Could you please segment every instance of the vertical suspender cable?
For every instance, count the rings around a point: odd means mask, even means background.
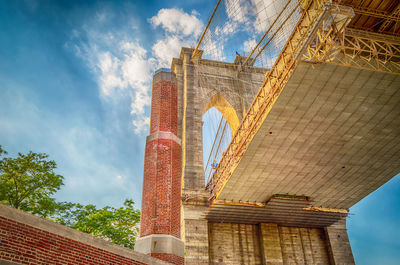
[[[218,0],[218,2],[206,26],[205,30],[204,30],[200,39],[194,51],[193,52],[192,57],[193,57],[197,54],[198,50],[199,47],[205,35],[206,31],[207,31],[210,24],[214,16],[219,5],[221,1],[222,0]]]

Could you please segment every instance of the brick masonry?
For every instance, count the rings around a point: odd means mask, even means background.
[[[173,254],[163,253],[152,253],[151,256],[156,258],[162,260],[169,262],[173,264],[184,264],[184,257],[181,257]]]
[[[164,262],[134,251],[111,243],[101,239],[32,215],[10,207],[0,204],[0,264],[43,264],[76,265],[99,264],[110,265],[157,264],[161,265],[171,263]]]
[[[173,240],[162,241],[146,237],[152,235],[169,235],[180,239],[181,215],[181,144],[180,140],[177,136],[178,126],[177,110],[178,106],[177,88],[175,74],[161,71],[155,74],[153,78],[150,129],[150,134],[147,138],[145,150],[142,202],[142,208],[140,232],[141,239],[138,240],[137,249],[157,258],[176,264],[184,264],[184,258],[176,253],[154,253],[154,251],[165,251],[176,248],[168,248],[168,244],[175,244]],[[156,244],[167,244],[166,246],[156,248]],[[150,240],[155,245],[150,246],[146,240]],[[184,252],[182,243],[182,254]]]

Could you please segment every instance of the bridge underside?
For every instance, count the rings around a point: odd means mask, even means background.
[[[253,207],[256,214],[250,219],[254,222],[267,221],[292,220],[293,224],[304,224],[304,216],[311,216],[310,227],[315,216],[302,208],[313,207],[325,208],[325,222],[331,221],[333,209],[347,209],[389,180],[400,171],[400,76],[396,75],[329,64],[312,64],[300,62],[259,130],[253,139],[240,162],[216,199],[215,203],[208,211],[207,218],[214,221],[240,221],[242,209],[234,203],[264,204]],[[295,196],[306,196],[307,202],[303,206],[287,204],[284,208],[291,207],[292,211],[279,211],[280,215],[275,213],[276,203],[271,203],[275,194]],[[340,218],[342,213],[334,213],[333,217]],[[289,219],[284,215],[292,215]]]
[[[230,204],[225,202],[216,203],[212,205],[207,214],[207,219],[211,222],[238,223],[250,224],[267,223],[274,223],[285,226],[309,227],[311,228],[326,227],[331,225],[341,219],[344,219],[347,215],[347,211],[326,212],[328,211],[318,211],[311,206],[311,202],[306,198],[285,196],[279,195],[275,195],[264,205],[260,205],[240,203],[235,205],[234,203]]]

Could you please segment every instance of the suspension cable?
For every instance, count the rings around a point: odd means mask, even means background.
[[[205,30],[204,30],[200,39],[194,51],[193,52],[192,57],[193,57],[197,54],[198,50],[199,47],[205,35],[206,31],[207,31],[210,24],[214,16],[221,1],[222,0],[218,0],[218,2],[206,26]]]
[[[208,159],[205,169],[207,170],[210,159],[213,151],[214,147],[218,134],[220,130],[223,119],[223,117],[221,117],[217,131],[216,135],[214,139],[213,143]]]
[[[225,122],[221,135],[221,136],[219,140],[218,146],[217,147],[216,152],[214,156],[213,162],[215,162],[215,160],[218,154],[218,151],[220,147],[221,142],[223,138],[223,134],[224,135],[227,123],[226,119]],[[212,170],[211,169],[207,178],[207,184],[210,178],[211,174],[211,172]],[[218,135],[217,133],[216,137],[216,139]]]
[[[291,1],[292,0],[288,0],[288,1],[284,7],[282,9],[276,18],[264,34],[257,44],[253,49],[249,55],[244,62],[243,65],[247,65],[246,64],[258,47],[267,35],[271,30],[272,28],[278,20],[282,14],[286,9],[290,3]]]
[[[272,40],[276,35],[282,27],[293,14],[297,9],[300,5],[301,1],[300,0],[294,9],[293,9],[283,22],[274,33],[273,35],[268,41],[258,52],[256,56],[252,59],[252,64],[254,63],[256,59],[260,54]]]

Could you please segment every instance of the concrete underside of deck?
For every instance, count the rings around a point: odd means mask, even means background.
[[[392,178],[400,171],[400,76],[328,64],[311,64],[300,62],[259,130],[250,144],[239,164],[217,198],[224,201],[267,203],[275,193],[299,196],[307,196],[310,200],[310,205],[316,207],[347,209]]]

